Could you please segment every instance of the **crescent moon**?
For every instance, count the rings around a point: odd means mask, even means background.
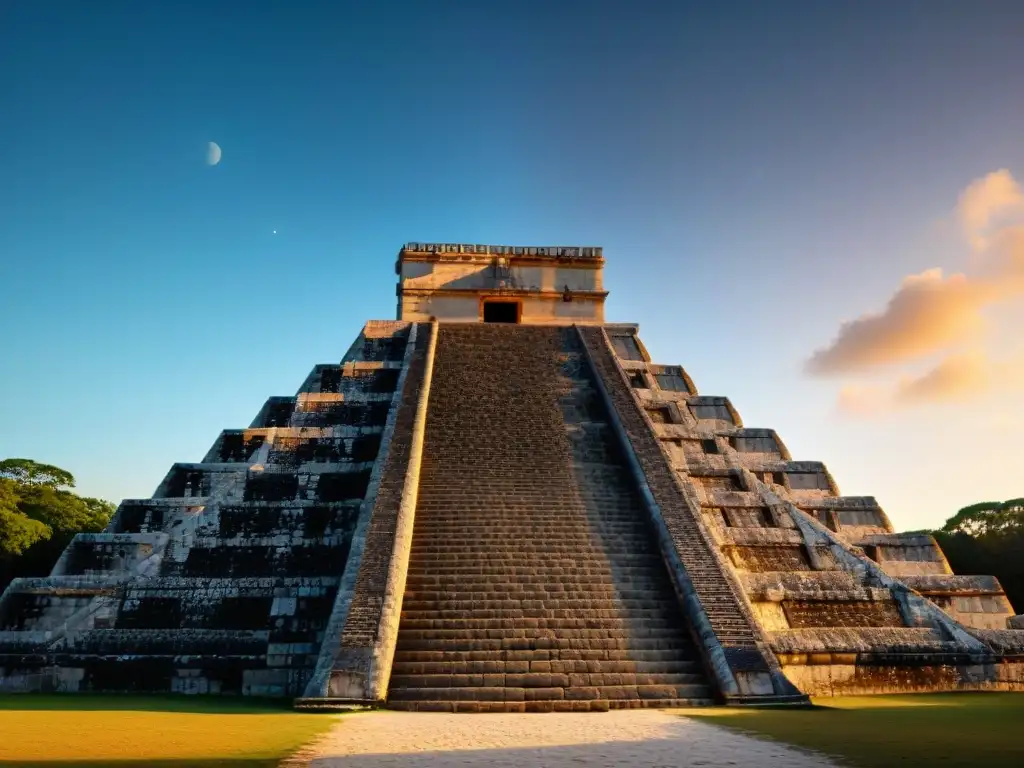
[[[219,145],[215,142],[208,142],[207,159],[207,164],[213,166],[218,164],[222,155],[222,151]]]

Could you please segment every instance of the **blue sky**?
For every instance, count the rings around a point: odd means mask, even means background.
[[[842,322],[882,309],[906,276],[932,268],[966,270],[971,257],[956,224],[957,199],[969,183],[1001,168],[1024,176],[1024,8],[1014,2],[963,2],[844,3],[524,2],[325,3],[71,2],[8,3],[0,14],[0,420],[0,456],[28,456],[72,469],[82,491],[116,500],[150,495],[172,462],[199,460],[222,428],[247,426],[268,395],[293,393],[314,363],[338,361],[366,319],[393,317],[395,252],[407,240],[605,246],[609,320],[637,322],[656,361],[684,365],[703,393],[729,395],[747,425],[776,428],[796,458],[825,460],[845,494],[875,494],[900,529],[937,525],[967,502],[1024,495],[1017,434],[1024,426],[1021,401],[989,392],[970,399],[919,403],[872,419],[839,412],[836,397],[850,382],[804,373],[806,358],[835,338]],[[1015,304],[999,308],[997,345],[1014,346]],[[219,166],[204,164],[208,140],[224,148]]]

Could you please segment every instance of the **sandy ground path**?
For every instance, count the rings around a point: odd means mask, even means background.
[[[835,765],[827,760],[780,744],[759,740],[659,710],[627,710],[604,713],[503,714],[460,715],[435,713],[378,712],[353,714],[342,719],[313,749],[306,764],[315,768],[382,768],[386,766],[422,766],[426,768],[544,766],[548,768],[592,766],[596,767],[673,768],[679,766],[805,768]]]

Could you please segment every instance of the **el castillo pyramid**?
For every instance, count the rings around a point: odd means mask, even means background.
[[[13,581],[0,602],[0,691],[139,691],[282,696],[308,707],[375,705],[421,710],[476,711],[586,710],[724,702],[799,702],[812,695],[1024,687],[1024,616],[1015,616],[996,578],[954,575],[932,536],[896,533],[873,497],[844,497],[821,462],[794,461],[774,430],[746,427],[726,397],[701,395],[681,366],[651,363],[634,324],[605,323],[602,249],[410,243],[398,255],[398,320],[368,322],[340,363],[316,365],[293,397],[270,397],[249,428],[224,430],[201,462],[175,464],[150,499],[123,500],[105,533],[77,536],[48,577]]]

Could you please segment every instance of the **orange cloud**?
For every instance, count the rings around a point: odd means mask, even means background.
[[[838,411],[844,415],[862,418],[873,418],[883,415],[891,406],[889,393],[880,387],[851,385],[843,387],[839,393],[836,405]]]
[[[923,374],[903,376],[894,387],[870,386],[846,386],[840,392],[837,399],[837,409],[844,415],[862,418],[876,417],[902,407],[942,402],[965,402],[991,391],[1012,392],[1024,392],[1024,358],[994,361],[978,350],[951,355]]]
[[[1024,214],[1024,192],[1007,169],[998,170],[974,181],[960,195],[957,211],[964,232],[975,249],[971,272],[946,276],[937,268],[905,277],[882,310],[842,323],[833,341],[811,355],[804,368],[813,375],[838,375],[871,371],[940,355],[942,360],[921,375],[905,375],[891,385],[846,386],[838,393],[837,408],[844,414],[865,418],[910,405],[967,400],[989,391],[1024,392],[1024,356],[1002,361],[991,361],[978,344],[988,327],[985,308],[1024,296],[1024,224],[1011,224],[1009,214]]]
[[[959,199],[957,210],[964,232],[975,247],[983,247],[986,241],[984,234],[994,220],[1007,213],[1024,211],[1024,194],[1016,181],[1008,170],[1000,169],[974,181],[964,190]]]
[[[998,300],[1002,291],[998,286],[987,281],[973,281],[959,273],[944,277],[941,269],[933,269],[905,278],[882,312],[865,315],[842,324],[836,337],[830,345],[815,352],[807,362],[806,368],[811,374],[824,375],[847,373],[919,358],[977,337],[984,328],[984,321],[979,312],[985,305]]]
[[[972,352],[948,357],[923,375],[916,377],[906,376],[899,382],[894,396],[898,403],[916,403],[932,401],[946,401],[965,400],[991,389],[995,366],[979,352]]]
[[[806,371],[815,375],[834,375],[864,371],[911,361],[939,353],[950,354],[969,342],[978,342],[987,326],[983,310],[988,306],[1024,296],[1024,225],[991,227],[1012,211],[1024,213],[1024,193],[1009,171],[1002,169],[972,182],[959,197],[958,213],[965,232],[979,248],[970,274],[958,273],[947,276],[938,268],[905,277],[882,311],[864,314],[842,324],[831,343],[813,353],[806,364]],[[941,389],[953,374],[950,368],[929,385]],[[966,358],[950,358],[962,376],[967,369]],[[930,391],[926,382],[911,388],[910,393]]]
[[[1009,295],[1024,294],[1024,226],[1005,227],[992,236],[979,268],[979,277],[998,284],[1003,292]]]

